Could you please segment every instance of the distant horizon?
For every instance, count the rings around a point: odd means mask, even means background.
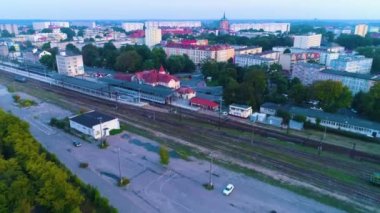
[[[222,1],[218,0],[175,0],[141,0],[137,1],[125,0],[109,0],[105,2],[101,1],[83,0],[57,0],[53,1],[39,0],[3,0],[0,10],[0,18],[10,20],[116,20],[216,20],[222,18],[224,11],[228,19],[233,20],[345,20],[380,20],[380,14],[377,9],[380,8],[380,2],[376,0],[337,0],[328,2],[317,0],[286,0],[282,1],[274,0],[226,0]]]

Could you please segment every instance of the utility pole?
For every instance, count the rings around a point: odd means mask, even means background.
[[[213,161],[213,155],[211,154],[213,154],[211,151],[210,156],[210,161],[209,176],[209,187],[213,187],[212,176]]]
[[[100,130],[100,141],[102,144],[102,130],[103,132],[102,127],[102,117],[98,117],[97,119],[99,120]]]
[[[119,176],[119,180],[121,184],[122,181],[121,166],[120,155],[120,147],[118,147],[118,162]]]
[[[251,139],[251,145],[253,145],[254,135],[254,123],[255,122],[251,121],[252,122],[252,126]]]
[[[220,131],[221,124],[221,120],[222,108],[223,100],[221,96],[220,100],[219,113],[219,117],[218,128]]]

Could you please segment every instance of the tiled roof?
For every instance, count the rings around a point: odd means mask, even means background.
[[[214,102],[209,100],[196,97],[193,98],[189,101],[193,104],[196,104],[209,107],[214,108],[214,107],[218,107],[220,105]]]

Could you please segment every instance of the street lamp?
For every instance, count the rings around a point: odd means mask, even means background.
[[[103,132],[102,127],[102,117],[98,117],[97,119],[99,120],[100,130],[100,141],[102,141],[102,130]]]
[[[209,187],[211,188],[213,187],[212,176],[213,161],[213,154],[211,151],[210,156],[210,160],[209,175]]]
[[[122,179],[121,168],[120,153],[120,147],[117,148],[118,154],[118,163],[119,175],[119,179],[121,185]]]

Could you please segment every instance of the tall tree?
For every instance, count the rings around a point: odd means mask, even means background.
[[[95,46],[91,44],[86,44],[82,49],[83,60],[85,65],[88,66],[92,66],[90,67],[97,66],[99,63],[99,52],[96,46]]]
[[[117,57],[115,67],[116,70],[124,72],[134,72],[140,69],[141,69],[142,63],[142,57],[135,51],[127,51],[122,53]]]
[[[339,109],[341,108],[345,108],[350,106],[352,101],[352,95],[348,88],[345,86],[340,82],[329,80],[325,81],[321,81],[315,82],[312,86],[312,90],[313,98],[314,98],[320,102],[320,106],[322,107],[324,111],[331,112],[335,112]]]
[[[74,54],[81,54],[81,51],[74,45],[70,43],[66,45],[66,52]]]

